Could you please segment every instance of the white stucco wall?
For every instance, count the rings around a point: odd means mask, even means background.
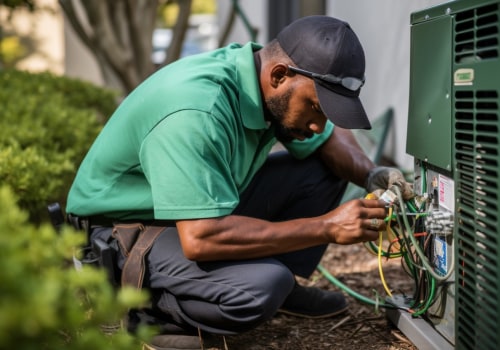
[[[385,153],[397,162],[402,168],[411,170],[413,166],[412,158],[406,154],[406,134],[409,93],[410,31],[410,13],[447,2],[442,0],[413,0],[409,1],[393,0],[353,0],[349,1],[329,0],[326,14],[343,19],[349,22],[364,46],[366,58],[366,75],[367,81],[361,93],[361,99],[370,118],[375,118],[391,105],[395,110],[395,119],[392,132],[389,136]]]

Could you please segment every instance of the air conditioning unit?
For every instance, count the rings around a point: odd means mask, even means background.
[[[499,182],[500,164],[500,57],[500,0],[456,0],[411,14],[410,96],[406,151],[415,158],[415,192],[428,199],[431,214],[425,220],[424,228],[429,239],[425,253],[433,271],[438,277],[438,285],[435,289],[434,302],[425,315],[419,317],[397,310],[388,310],[388,316],[419,349],[444,349],[451,348],[473,350],[499,349],[500,343],[500,186]]]

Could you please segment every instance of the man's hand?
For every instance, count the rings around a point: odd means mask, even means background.
[[[387,215],[386,204],[383,200],[363,199],[355,199],[344,203],[332,211],[322,216],[329,228],[327,232],[329,242],[343,245],[371,241],[377,239],[380,231],[386,230],[386,224],[384,220]]]
[[[414,195],[412,187],[409,183],[407,183],[401,171],[395,168],[379,166],[372,169],[369,174],[367,178],[365,186],[366,190],[370,193],[380,189],[384,190],[388,189],[393,186],[397,186],[400,188],[403,199],[407,200],[413,197]]]

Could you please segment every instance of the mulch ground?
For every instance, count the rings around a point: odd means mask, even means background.
[[[250,332],[235,336],[226,337],[226,345],[221,347],[220,350],[320,350],[326,349],[345,350],[375,349],[382,350],[418,350],[386,317],[384,310],[359,301],[346,293],[350,306],[349,312],[334,318],[317,320],[300,318],[279,314],[269,321]],[[382,298],[386,295],[379,275],[377,257],[371,254],[361,245],[342,246],[330,245],[321,263],[324,268],[352,290],[373,300],[377,294]],[[412,291],[412,282],[401,268],[399,259],[393,259],[388,261],[383,261],[385,279],[390,289],[395,293],[405,293],[411,295]],[[317,270],[309,280],[299,280],[303,284],[312,285],[326,289],[340,290]]]

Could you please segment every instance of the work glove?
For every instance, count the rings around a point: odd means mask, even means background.
[[[397,186],[400,190],[404,200],[408,200],[414,196],[413,190],[411,184],[407,183],[401,171],[395,168],[379,166],[374,168],[369,172],[365,185],[365,188],[370,194],[379,190],[385,190],[389,189],[393,186]]]

